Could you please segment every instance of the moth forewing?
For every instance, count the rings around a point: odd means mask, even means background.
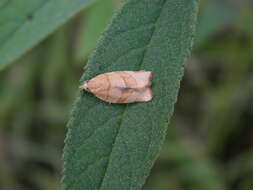
[[[135,80],[137,85],[136,88],[142,88],[149,87],[151,86],[152,78],[152,72],[148,71],[140,71],[136,72],[132,71],[127,71],[128,74],[132,76]]]
[[[153,95],[151,90],[152,78],[152,71],[117,71],[101,74],[85,82],[80,88],[92,93],[97,97],[107,102],[114,103],[123,103],[142,102],[146,102],[152,100]]]

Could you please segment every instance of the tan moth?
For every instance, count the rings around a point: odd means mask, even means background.
[[[153,97],[151,88],[152,80],[152,72],[148,71],[115,71],[117,72],[112,72],[101,74],[89,80],[84,82],[80,87],[80,88],[92,93],[98,98],[107,102],[114,103],[123,103],[142,102],[146,102],[151,101]]]

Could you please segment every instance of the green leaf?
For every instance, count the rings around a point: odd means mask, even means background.
[[[98,46],[89,61],[85,73],[82,78],[82,82],[102,73],[121,70],[148,70],[153,72],[153,85],[154,99],[147,103],[136,103],[124,105],[120,104],[111,104],[101,101],[89,93],[81,91],[75,105],[68,125],[69,130],[64,151],[64,168],[63,189],[110,190],[135,190],[141,188],[156,158],[166,134],[168,122],[172,114],[184,68],[186,59],[189,55],[195,29],[198,2],[194,0],[128,0],[114,17],[99,41]]]
[[[20,1],[11,0],[5,1],[0,4],[0,70],[4,68],[7,64],[11,62],[20,56],[37,43],[44,38],[62,24],[88,4],[92,0],[71,0],[73,1],[65,0],[24,0]]]
[[[76,55],[76,57],[79,62],[84,61],[84,60],[88,55],[95,47],[100,34],[104,29],[105,28],[108,21],[111,17],[113,15],[114,5],[112,0],[99,0],[93,4],[87,11],[85,15],[84,23],[81,30],[80,38],[77,42]]]

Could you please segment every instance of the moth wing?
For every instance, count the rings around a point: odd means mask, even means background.
[[[86,82],[86,83],[80,87],[92,93],[98,98],[107,102],[114,103],[123,103],[140,102],[144,102],[149,101],[153,98],[152,92],[150,87],[152,82],[152,72],[148,71],[115,71],[117,72],[112,72],[99,75]]]
[[[136,101],[141,102],[147,102],[152,100],[153,96],[152,90],[149,88],[146,89],[142,92],[139,93],[137,98]]]
[[[107,102],[114,103],[129,103],[125,101],[130,97],[128,96],[131,96],[134,91],[133,89],[121,88],[113,88],[111,89],[107,93],[103,93],[95,94],[95,96]]]
[[[126,73],[130,75],[135,81],[137,83],[132,87],[134,88],[138,88],[142,89],[140,88],[150,87],[152,83],[152,72],[150,71],[126,71]]]

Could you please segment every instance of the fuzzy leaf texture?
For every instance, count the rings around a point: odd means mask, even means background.
[[[154,98],[151,102],[143,103],[136,103],[124,105],[120,104],[111,104],[101,101],[93,95],[81,90],[76,102],[68,125],[69,129],[65,143],[64,156],[64,167],[63,190],[76,190],[80,189],[91,190],[134,190],[141,189],[160,150],[166,134],[168,123],[173,111],[174,104],[176,100],[186,60],[190,53],[195,29],[198,2],[194,0],[127,0],[113,18],[109,26],[100,38],[97,48],[90,58],[85,72],[81,80],[81,83],[99,74],[113,71],[128,70],[145,70],[153,72],[153,88]]]
[[[6,66],[24,53],[49,34],[75,14],[91,2],[91,0],[24,0],[1,0],[0,3],[0,70]]]

